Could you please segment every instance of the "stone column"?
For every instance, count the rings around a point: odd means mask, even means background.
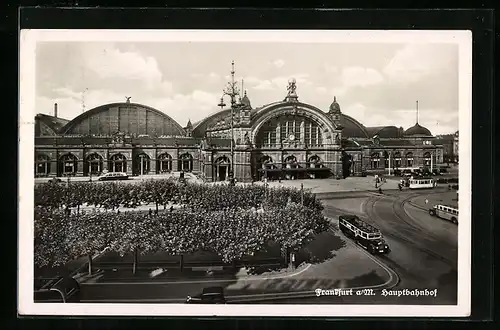
[[[156,148],[152,150],[152,156],[150,160],[150,169],[149,174],[157,174],[157,150]]]
[[[84,151],[83,149],[78,153],[79,158],[77,164],[77,171],[76,176],[83,176],[84,169],[85,157],[86,156]]]

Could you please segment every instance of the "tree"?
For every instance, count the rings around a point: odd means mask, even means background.
[[[42,267],[46,266],[51,267],[63,265],[72,259],[71,252],[66,241],[68,230],[68,220],[63,210],[44,209],[36,206],[34,217],[34,262],[37,267]]]
[[[88,274],[92,275],[92,266],[93,256],[102,252],[103,250],[115,247],[116,243],[123,234],[121,216],[114,213],[106,213],[102,214],[91,213],[82,215],[73,215],[69,217],[67,240],[67,244],[74,259],[83,256],[87,256],[88,260]]]

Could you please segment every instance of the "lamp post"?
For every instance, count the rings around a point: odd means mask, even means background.
[[[231,179],[234,180],[234,111],[237,107],[237,96],[239,96],[239,90],[234,78],[235,71],[234,68],[234,61],[232,61],[231,80],[227,85],[223,92],[220,102],[218,105],[222,110],[226,105],[224,102],[224,96],[229,96],[231,103],[231,119],[230,123],[231,137],[230,153],[231,157],[230,171]]]
[[[431,155],[430,166],[430,171],[432,174],[433,170],[433,165],[434,151],[431,151],[430,157]]]

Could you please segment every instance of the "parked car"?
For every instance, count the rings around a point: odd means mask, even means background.
[[[226,302],[224,295],[224,291],[222,287],[207,287],[202,290],[202,293],[192,296],[188,295],[186,299],[186,303],[197,304],[225,304]]]
[[[402,175],[402,171],[398,169],[395,169],[394,171],[394,175],[397,176],[401,176]]]
[[[120,180],[128,180],[129,178],[127,174],[122,172],[109,172],[99,176],[97,180],[101,181]]]
[[[432,174],[435,175],[442,175],[442,173],[440,169],[436,168],[435,167],[432,171]]]
[[[50,282],[46,285],[39,288],[35,287],[34,294],[34,303],[61,303],[80,302],[80,286],[76,280],[71,277],[59,277]]]
[[[54,183],[61,183],[62,181],[62,179],[57,177],[53,177],[55,178],[51,178],[49,181],[49,182]]]

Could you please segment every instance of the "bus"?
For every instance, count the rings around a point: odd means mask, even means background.
[[[444,205],[435,205],[433,208],[429,209],[429,213],[431,216],[435,216],[450,221],[455,224],[458,224],[458,208],[452,206]]]
[[[373,254],[390,253],[390,248],[383,238],[380,230],[365,222],[355,215],[341,215],[339,218],[339,228],[345,236],[350,238],[369,252]]]
[[[420,178],[415,178],[409,179],[409,189],[431,189],[435,187],[436,186],[436,182],[437,181],[432,178],[424,177]]]

